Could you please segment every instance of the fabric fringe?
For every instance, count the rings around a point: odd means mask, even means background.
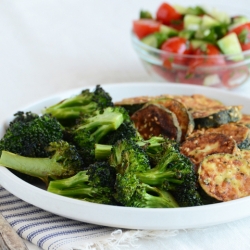
[[[170,237],[176,236],[179,232],[179,230],[164,230],[160,231],[148,230],[125,230],[120,229],[113,231],[110,236],[110,237],[97,240],[96,238],[94,243],[89,242],[77,247],[76,247],[71,250],[120,250],[121,246],[124,250],[124,248],[131,249],[131,248],[135,249],[141,246],[137,242],[141,239],[153,240],[158,239],[164,239]]]

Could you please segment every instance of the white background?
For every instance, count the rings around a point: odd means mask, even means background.
[[[27,105],[57,92],[61,92],[68,89],[93,84],[126,82],[133,81],[150,82],[151,80],[142,66],[131,45],[130,33],[132,20],[138,18],[140,9],[145,9],[154,12],[162,1],[154,0],[63,0],[28,0],[0,0],[0,108],[2,117],[8,116]],[[235,222],[206,229],[205,231],[178,232],[177,236],[161,242],[156,241],[143,243],[141,249],[246,249],[250,249],[250,218]],[[239,9],[250,10],[250,0],[227,1],[208,1],[213,6],[219,5],[230,6],[232,10]],[[194,1],[176,1],[170,2],[188,5],[203,4],[209,4],[206,0]],[[250,95],[249,83],[233,91],[246,95]]]

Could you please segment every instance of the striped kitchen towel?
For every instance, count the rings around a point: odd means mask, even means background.
[[[176,235],[178,231],[159,231],[137,230],[126,230],[95,225],[68,219],[56,215],[43,210],[28,203],[16,197],[0,186],[0,210],[2,214],[9,223],[22,238],[27,240],[45,250],[72,250],[93,249],[97,250],[112,249],[120,249],[120,247],[127,247],[130,249],[136,247],[139,239],[144,238],[150,239],[160,237],[168,237]]]

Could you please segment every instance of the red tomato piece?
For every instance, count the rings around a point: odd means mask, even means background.
[[[167,64],[168,68],[172,68],[171,67],[169,64],[169,62],[173,62],[179,64],[185,64],[187,60],[188,59],[184,56],[183,58],[183,55],[186,55],[190,53],[190,52],[187,45],[187,41],[185,38],[179,37],[172,37],[162,44],[161,49],[162,50],[171,53],[176,54],[174,55],[163,55],[164,63],[165,67]],[[168,62],[164,61],[166,60],[170,61]]]
[[[238,26],[231,30],[229,33],[233,33],[233,32],[237,34],[238,35],[245,29],[249,31],[250,31],[250,22],[248,23],[246,23]]]
[[[133,21],[133,31],[137,36],[140,40],[141,39],[146,36],[155,32],[159,31],[160,29],[161,23],[157,21],[150,19],[141,19]]]
[[[238,26],[230,31],[229,33],[236,33],[236,35],[237,35],[241,45],[244,45],[250,42],[250,22],[248,23],[243,24],[239,26]],[[244,50],[248,50],[249,48],[247,46],[243,46]]]
[[[224,58],[219,49],[215,46],[211,44],[207,44],[207,45],[197,49],[192,53],[194,55],[198,57],[196,58],[191,58],[189,61],[189,68],[191,69],[191,73],[196,67],[203,66],[210,66],[223,65],[226,63]]]
[[[182,15],[175,10],[170,4],[166,3],[162,3],[158,9],[156,15],[156,19],[164,24],[168,25],[175,22],[176,20],[180,20],[182,19]]]
[[[245,43],[247,44],[241,44],[242,51],[250,50],[250,43]]]

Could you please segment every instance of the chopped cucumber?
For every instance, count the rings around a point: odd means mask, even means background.
[[[218,40],[217,44],[223,53],[223,54],[228,55],[232,55],[232,57],[230,57],[231,60],[236,61],[243,60],[244,58],[242,54],[242,50],[237,36],[235,33],[231,33]]]
[[[178,31],[175,29],[166,25],[161,25],[160,28],[160,32],[163,33],[167,34],[169,37],[176,36],[178,35]]]
[[[179,13],[183,15],[187,14],[187,8],[183,6],[176,4],[172,6],[174,7],[174,9]]]
[[[230,16],[226,13],[218,10],[218,9],[215,8],[209,9],[208,8],[204,10],[208,13],[206,14],[208,14],[212,17],[217,20],[221,23],[230,24],[231,20]]]
[[[193,7],[187,7],[187,8],[180,5],[176,5],[178,4],[174,5],[173,6],[177,12],[183,15],[189,14],[194,15],[201,15],[205,14],[205,12],[203,8],[199,6]]]
[[[215,26],[220,25],[220,22],[217,20],[207,15],[205,15],[202,17],[201,26],[204,28],[209,28]]]
[[[160,47],[164,41],[168,38],[168,35],[165,33],[157,32],[152,34],[151,34],[143,38],[141,41],[145,44],[152,47],[156,48],[160,48]]]
[[[209,45],[209,43],[202,40],[192,40],[191,39],[190,44],[193,49],[197,49],[203,46],[206,46],[208,43]]]
[[[216,74],[210,74],[212,75],[208,75],[205,77],[203,82],[204,86],[209,86],[218,85],[222,83],[220,77]]]
[[[194,36],[195,31],[191,30],[183,30],[179,32],[178,36],[181,37],[182,37],[188,40],[192,39]]]
[[[200,26],[202,21],[202,17],[194,15],[193,15],[188,14],[184,16],[184,28],[188,30],[194,30],[194,31],[198,30]]]

